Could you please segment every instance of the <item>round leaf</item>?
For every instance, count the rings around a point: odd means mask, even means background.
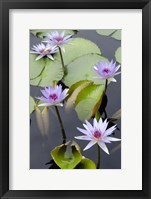
[[[54,81],[58,81],[61,80],[64,74],[61,64],[61,63],[56,60],[54,61],[49,60],[51,59],[46,59],[46,63],[45,67],[40,76],[30,81],[30,84],[38,86],[44,87],[52,85]]]
[[[102,101],[102,99],[104,94],[104,90],[105,86],[103,85],[96,85],[92,84],[94,85],[89,85],[82,90],[78,95],[75,102],[75,109],[78,115],[79,119],[83,121],[91,118],[91,116],[95,115],[95,114],[98,110]]]
[[[67,65],[72,61],[79,57],[83,56],[84,55],[92,53],[101,54],[100,50],[96,44],[89,40],[81,38],[73,38],[70,43],[72,44],[69,44],[65,45],[65,52],[62,52],[64,61],[64,64]],[[61,55],[57,54],[55,55],[56,59],[60,60],[60,56]]]
[[[99,55],[95,54],[89,54],[78,58],[74,61],[70,63],[67,67],[67,74],[64,78],[64,82],[67,86],[71,87],[70,86],[81,80],[90,80],[94,82],[96,84],[104,84],[104,80],[103,82],[100,78],[94,78],[100,76],[93,70],[94,65],[98,63],[98,61],[104,61],[104,60],[108,61],[107,59]]]
[[[104,36],[108,36],[112,34],[117,30],[115,29],[100,29],[95,31],[97,32],[97,33]]]
[[[120,63],[121,63],[121,47],[117,48],[117,50],[115,52],[115,57],[117,62]]]
[[[41,59],[36,61],[35,58],[36,60],[37,55],[33,54],[30,54],[30,79],[36,78],[39,74],[40,76],[40,74],[43,69],[45,65],[45,59]]]
[[[97,33],[104,36],[110,36],[115,39],[117,40],[121,40],[121,30],[117,29],[99,29],[101,30],[96,30]]]
[[[91,160],[87,158],[84,157],[81,161],[75,168],[76,169],[96,169],[96,167],[95,163]]]
[[[117,31],[113,33],[111,37],[117,40],[121,40],[121,30],[117,30]]]
[[[59,146],[58,146],[53,150],[51,151],[51,155],[56,164],[62,169],[71,169],[75,168],[76,165],[81,161],[82,157],[82,156],[79,149],[75,144],[69,145],[64,144]]]
[[[35,109],[35,103],[34,99],[30,96],[30,115]]]
[[[82,80],[84,81],[80,81],[76,83],[71,86],[68,92],[69,96],[68,96],[66,104],[66,108],[68,109],[72,107],[80,91],[84,88],[90,84],[92,84],[92,82],[87,80]]]

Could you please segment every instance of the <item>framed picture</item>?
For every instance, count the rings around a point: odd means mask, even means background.
[[[150,41],[150,12],[151,6],[150,1],[108,1],[67,1],[63,2],[46,0],[30,1],[12,1],[1,2],[2,17],[1,22],[1,75],[2,81],[1,88],[2,92],[1,109],[1,159],[1,198],[59,198],[63,197],[78,198],[86,197],[91,198],[110,198],[114,197],[129,198],[138,197],[150,199],[150,172],[149,168],[150,154],[149,142],[150,138],[149,129],[149,87],[150,61],[149,57]]]

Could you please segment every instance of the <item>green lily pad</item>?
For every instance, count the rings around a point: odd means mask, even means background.
[[[117,48],[117,50],[115,52],[115,57],[117,62],[120,63],[121,63],[121,47]]]
[[[76,83],[71,86],[68,92],[69,96],[68,96],[65,108],[68,109],[72,107],[73,107],[75,101],[80,91],[90,84],[94,83],[92,82],[87,80],[83,80],[81,81],[80,81]]]
[[[117,30],[117,31],[113,33],[111,37],[117,40],[121,40],[121,30]]]
[[[63,145],[58,146],[54,149],[51,151],[51,155],[56,164],[62,169],[71,169],[75,168],[76,165],[82,160],[82,156],[79,148],[77,145],[78,144],[61,144]]]
[[[78,115],[79,119],[83,121],[86,120],[90,119],[93,115],[95,115],[99,108],[101,104],[104,93],[105,86],[103,85],[98,85],[92,84],[94,85],[89,85],[83,89],[81,91],[78,95],[75,102],[75,109]]]
[[[45,38],[47,33],[50,33],[56,31],[60,33],[63,31],[64,31],[64,30],[59,29],[61,30],[49,29],[40,29],[38,30],[34,29],[36,30],[31,30],[31,33],[35,36],[43,39],[44,38]],[[66,30],[65,31],[65,36],[69,35],[73,35],[77,33],[79,31],[75,30]]]
[[[117,30],[115,29],[100,29],[96,30],[97,33],[104,36],[108,36],[112,34]]]
[[[117,40],[121,40],[121,30],[117,29],[99,29],[101,30],[96,30],[97,33],[104,36],[110,36],[115,39]]]
[[[109,61],[106,58],[96,54],[88,54],[86,55],[85,55],[76,59],[76,60],[70,63],[67,67],[67,74],[64,78],[64,82],[67,86],[71,87],[70,86],[81,80],[90,80],[94,82],[96,84],[104,84],[104,81],[99,78],[94,78],[100,76],[93,70],[94,65],[98,63],[98,61]]]
[[[36,78],[39,74],[40,76],[40,74],[44,67],[46,63],[45,64],[45,59],[44,58],[36,61],[35,58],[36,60],[37,55],[33,54],[30,54],[30,62],[29,60],[30,66],[30,79]]]
[[[68,44],[64,46],[65,48],[65,52],[62,52],[64,61],[64,64],[67,65],[71,62],[78,58],[79,57],[83,56],[84,55],[92,53],[101,54],[101,52],[97,45],[91,41],[86,39],[80,38],[74,38],[71,40],[71,44]],[[55,58],[59,60],[60,60],[60,56],[59,53],[55,55]]]
[[[96,169],[96,165],[93,161],[89,159],[84,157],[81,161],[74,169]]]
[[[34,100],[30,95],[30,115],[35,109],[35,105],[36,105]]]
[[[62,66],[60,62],[56,60],[57,61],[53,61],[47,58],[46,60],[46,64],[45,67],[42,72],[41,75],[36,78],[31,80],[30,83],[32,85],[44,87],[52,85],[54,81],[58,81],[61,80],[64,74],[64,72],[62,68]]]

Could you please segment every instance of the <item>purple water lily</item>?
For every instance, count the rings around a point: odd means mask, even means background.
[[[97,62],[99,63],[94,66],[95,73],[96,71],[99,75],[100,76],[95,78],[108,79],[110,81],[116,82],[116,79],[113,77],[119,74],[121,73],[119,72],[117,72],[120,67],[120,65],[116,66],[116,62],[113,62],[113,60],[109,63],[105,62],[105,61],[103,62],[99,61],[101,62]]]
[[[52,55],[54,54],[58,51],[57,46],[50,46],[50,44],[48,44],[45,46],[42,42],[41,44],[33,45],[32,51],[30,53],[36,54],[38,55],[36,59],[37,60],[38,60],[46,56],[52,60],[54,60],[54,59]]]
[[[65,51],[64,46],[64,44],[68,44],[70,42],[72,35],[65,36],[65,31],[64,31],[61,33],[60,34],[56,31],[51,33],[49,33],[51,34],[47,33],[47,38],[42,42],[45,42],[51,44],[52,46],[56,46],[60,47],[63,51]]]
[[[46,89],[41,90],[41,91],[43,95],[42,97],[35,97],[38,99],[44,102],[44,103],[37,105],[40,106],[50,106],[54,105],[59,106],[63,106],[63,104],[61,103],[68,95],[67,93],[69,89],[66,89],[62,90],[62,86],[60,85],[56,85],[58,86],[52,87],[51,86],[44,88]]]
[[[86,140],[90,141],[86,147],[83,149],[85,150],[89,149],[91,147],[95,144],[97,143],[103,151],[105,151],[108,155],[109,153],[108,148],[107,148],[105,143],[111,143],[111,141],[120,141],[120,139],[112,137],[110,137],[110,136],[116,128],[116,125],[113,126],[107,129],[108,124],[107,119],[103,122],[101,118],[100,119],[97,123],[97,121],[95,117],[93,121],[93,127],[88,121],[84,121],[87,123],[83,125],[85,129],[84,129],[77,127],[78,130],[84,134],[84,136],[78,136],[74,138],[82,140]]]

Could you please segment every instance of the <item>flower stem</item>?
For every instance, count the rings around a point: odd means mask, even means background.
[[[57,106],[55,106],[56,111],[60,125],[62,134],[63,144],[66,143],[66,136],[64,128],[63,123],[61,119],[61,117]]]
[[[103,93],[106,93],[108,82],[108,80],[106,78],[105,85],[105,92]]]
[[[58,46],[60,56],[62,65],[63,71],[65,68],[65,67],[62,54],[61,48]]]
[[[98,144],[97,143],[98,149],[98,156],[97,169],[101,168],[100,167],[100,148]]]

